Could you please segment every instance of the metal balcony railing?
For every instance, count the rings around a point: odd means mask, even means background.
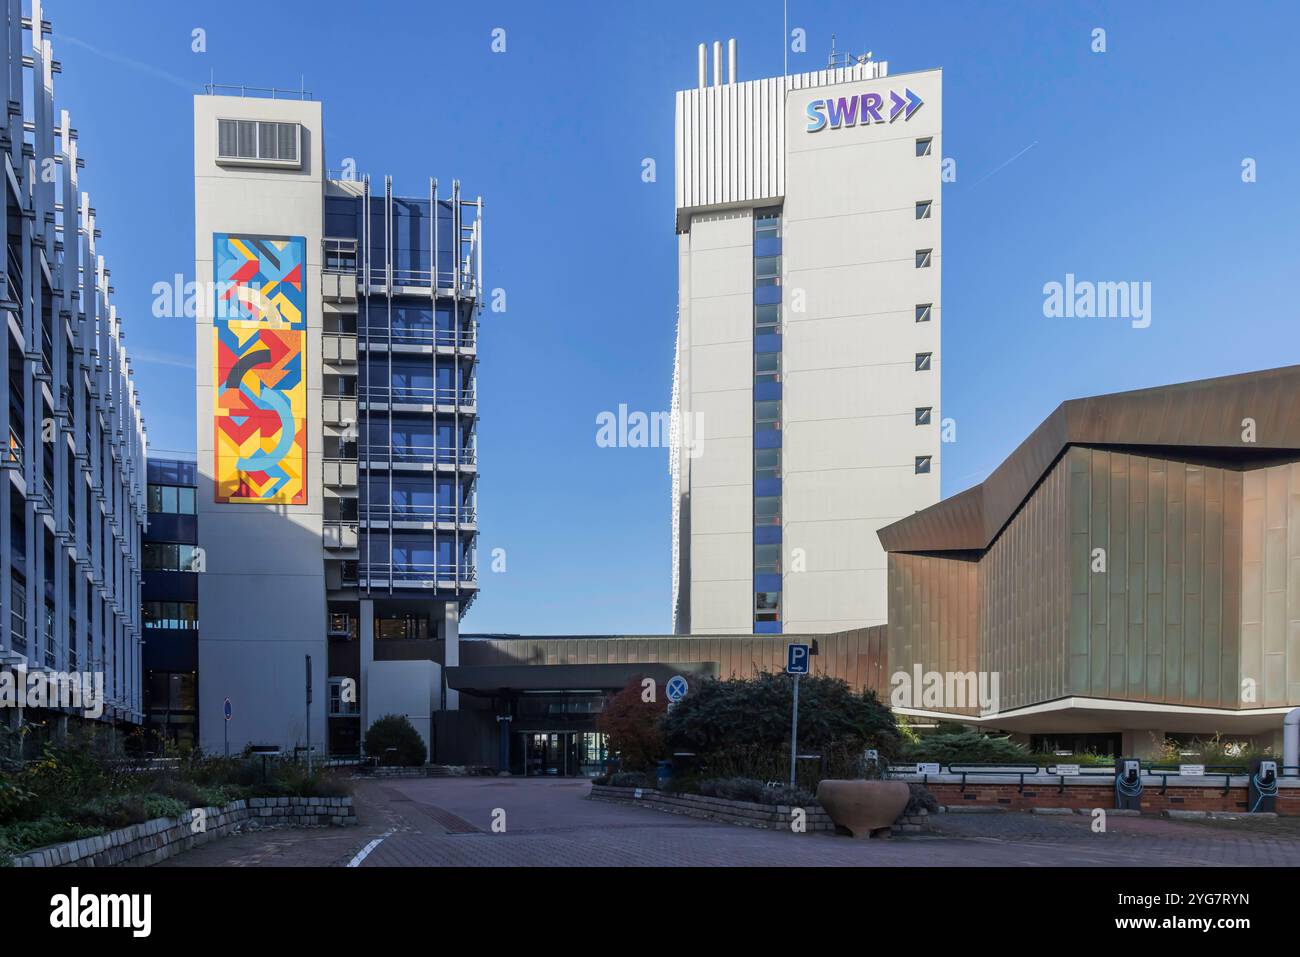
[[[437,274],[437,289],[450,289],[457,288],[456,283],[459,278],[458,290],[462,295],[471,296],[476,292],[477,287],[472,270],[463,266],[459,269],[438,269]],[[391,282],[393,286],[430,288],[433,281],[433,272],[427,269],[395,268],[391,272]],[[388,285],[389,279],[384,269],[371,266],[370,281],[372,285]]]
[[[472,388],[435,387],[393,384],[389,385],[369,385],[359,388],[360,399],[370,402],[389,402],[402,403],[471,406],[476,403],[476,390]]]
[[[361,447],[360,454],[363,466],[367,456],[372,464],[386,462],[391,454],[392,461],[402,464],[416,464],[425,465],[432,464],[472,466],[476,464],[476,450],[472,448],[435,447],[428,445],[416,445],[395,443],[390,447],[379,443]]]
[[[373,522],[406,521],[471,524],[476,521],[476,511],[474,506],[468,505],[457,507],[452,505],[396,503],[398,504],[363,504],[360,508],[361,517]]]
[[[363,580],[414,583],[441,581],[476,581],[475,570],[471,563],[425,563],[411,562],[373,563],[362,566],[359,577]]]
[[[446,347],[471,348],[476,345],[476,330],[472,328],[460,330],[447,330],[415,326],[395,328],[391,330],[371,327],[368,332],[370,343],[400,345],[442,346]],[[364,337],[367,333],[361,332],[359,336]]]

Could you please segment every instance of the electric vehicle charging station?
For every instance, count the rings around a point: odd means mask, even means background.
[[[1116,765],[1115,790],[1115,808],[1123,810],[1141,810],[1140,801],[1143,788],[1141,776],[1141,762],[1137,759],[1120,759]]]
[[[1248,782],[1248,794],[1247,808],[1250,813],[1275,812],[1278,789],[1278,762],[1271,759],[1256,759],[1252,761]]]

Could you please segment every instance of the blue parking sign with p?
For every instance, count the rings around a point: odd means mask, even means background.
[[[790,644],[787,648],[787,662],[786,673],[793,675],[805,675],[809,673],[810,649],[809,645],[803,644]]]

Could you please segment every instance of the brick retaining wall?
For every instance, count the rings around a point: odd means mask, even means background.
[[[269,797],[235,801],[221,808],[202,808],[203,815],[195,816],[194,811],[176,818],[159,818],[109,832],[102,835],[54,845],[15,856],[14,865],[19,867],[104,866],[148,866],[210,841],[226,836],[239,825],[252,820],[261,826],[354,825],[358,823],[352,797]],[[201,820],[202,830],[195,830]]]
[[[1084,781],[1078,778],[1066,778],[1063,790],[1060,777],[1045,775],[1027,776],[1022,790],[1015,778],[996,780],[970,775],[963,791],[960,775],[944,774],[930,777],[924,782],[942,806],[995,806],[1013,810],[1027,810],[1035,808],[1065,808],[1080,810],[1116,807],[1113,783],[1110,778]],[[1247,812],[1247,786],[1244,778],[1235,777],[1230,780],[1226,795],[1222,776],[1194,780],[1169,778],[1165,793],[1161,794],[1162,778],[1144,774],[1140,809],[1145,813],[1158,814],[1166,810]],[[1279,815],[1300,815],[1300,782],[1284,782],[1279,788],[1275,809]],[[919,776],[911,775],[906,780],[922,781]]]

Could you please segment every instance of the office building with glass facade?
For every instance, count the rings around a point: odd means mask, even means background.
[[[27,16],[19,0],[4,0],[6,67],[0,68],[0,100],[9,105],[0,118],[0,154],[3,158],[5,244],[0,249],[0,310],[7,320],[0,341],[0,368],[7,370],[7,397],[0,405],[0,433],[7,441],[0,462],[0,671],[91,675],[103,679],[102,708],[5,708],[4,721],[46,733],[62,733],[74,719],[136,726],[142,718],[140,663],[142,633],[140,615],[141,539],[145,518],[145,427],[107,267],[97,248],[101,234],[94,207],[79,181],[86,164],[68,111],[55,109],[54,79],[63,70],[53,56],[53,29],[36,0]]]
[[[213,284],[197,331],[198,513],[207,572],[199,578],[199,708],[205,749],[221,743],[220,716],[225,698],[232,698],[231,746],[302,747],[356,755],[368,724],[385,713],[405,713],[430,743],[434,713],[457,706],[457,694],[442,681],[443,665],[456,665],[460,617],[476,596],[476,365],[482,258],[482,202],[429,179],[415,197],[397,195],[391,182],[325,170],[322,107],[307,94],[213,88],[195,99],[196,262],[199,282]]]
[[[198,745],[198,585],[198,577],[205,564],[198,548],[196,467],[192,460],[151,457],[147,465],[147,524],[143,537],[142,623],[144,639],[142,681],[145,725],[153,734],[146,745],[152,750],[160,750],[166,745],[189,749]]]

